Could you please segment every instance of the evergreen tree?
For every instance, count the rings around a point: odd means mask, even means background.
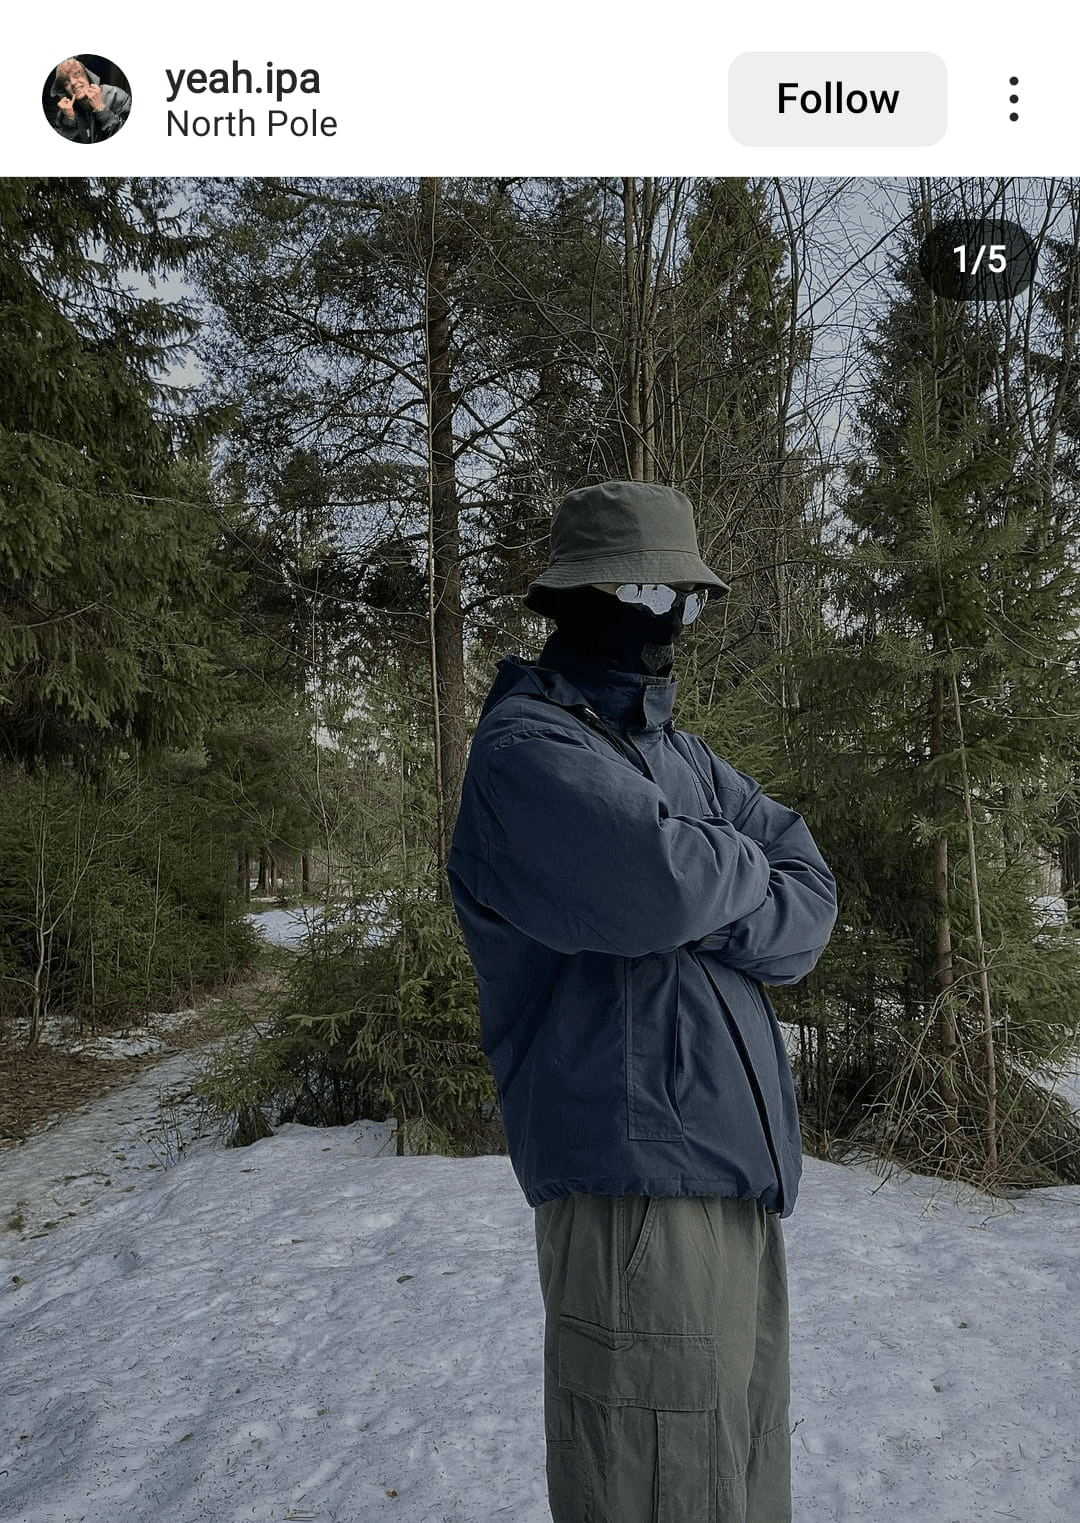
[[[236,182],[204,191],[209,255],[201,268],[204,287],[223,315],[218,333],[208,337],[207,355],[243,419],[244,438],[230,441],[264,491],[282,459],[301,444],[317,454],[341,544],[364,575],[403,553],[425,575],[425,625],[417,629],[429,667],[439,806],[439,860],[444,862],[465,760],[463,543],[483,539],[472,526],[483,521],[514,400],[509,394],[515,366],[513,323],[503,332],[482,314],[493,299],[505,311],[508,281],[494,278],[502,242],[503,191],[497,183],[424,181]]]
[[[704,556],[734,588],[729,603],[695,626],[683,672],[683,711],[690,697],[702,731],[756,775],[783,786],[786,719],[798,699],[789,674],[788,649],[820,624],[820,595],[809,570],[814,529],[808,510],[811,471],[791,442],[790,399],[797,374],[810,358],[810,334],[798,328],[784,242],[777,233],[762,186],[743,180],[698,181],[691,204],[674,308],[677,343],[665,371],[668,421],[661,431],[672,441],[675,478],[696,502]]]
[[[830,592],[842,620],[836,647],[805,668],[806,762],[819,787],[824,852],[839,876],[849,958],[830,958],[837,1024],[818,1030],[819,1050],[803,1067],[808,1084],[817,1076],[820,1124],[850,1129],[853,1117],[867,1118],[877,1143],[922,1166],[1020,1178],[1080,1177],[1080,1152],[1039,1133],[1028,1075],[1080,1029],[1076,942],[1040,928],[1035,909],[1039,847],[1057,796],[1056,760],[1071,723],[1064,704],[1080,590],[1065,546],[1047,531],[1048,498],[1024,466],[1019,442],[997,405],[999,349],[996,313],[935,297],[916,273],[914,251],[929,229],[917,206],[897,296],[869,347],[877,368],[862,415],[866,458],[852,469],[843,508],[850,527]]]
[[[235,609],[242,581],[228,551],[228,517],[209,489],[202,432],[185,413],[165,367],[182,357],[195,325],[187,305],[151,293],[154,283],[180,269],[192,246],[168,213],[163,187],[146,181],[5,180],[0,186],[0,294],[5,336],[0,371],[0,764],[3,773],[5,857],[0,873],[0,1008],[27,1015],[31,1041],[51,1010],[93,1021],[151,1000],[161,1005],[252,961],[252,938],[227,909],[233,878],[229,846],[206,828],[206,811],[184,814],[205,768],[202,735],[234,693],[247,662]]]
[[[175,473],[176,442],[160,368],[191,333],[191,319],[180,307],[129,290],[132,270],[150,278],[176,267],[187,251],[186,241],[170,227],[158,193],[142,183],[50,180],[0,183],[0,298],[5,334],[0,379],[0,751],[25,761],[65,756],[87,760],[109,746],[181,743],[193,735],[212,705],[219,675],[214,653],[220,642],[211,608],[232,586],[214,556],[216,525],[200,503],[181,500]]]
[[[805,537],[807,470],[790,445],[789,401],[794,377],[809,355],[808,337],[796,331],[784,245],[776,233],[763,189],[744,180],[625,179],[558,182],[532,205],[530,226],[538,250],[526,305],[530,315],[529,343],[540,383],[514,435],[518,468],[498,542],[525,549],[500,560],[505,586],[519,596],[544,559],[550,514],[565,491],[586,481],[620,475],[665,481],[686,491],[695,503],[703,553],[735,586],[735,595],[722,610],[713,609],[684,643],[682,708],[725,749],[743,748],[748,762],[775,762],[787,695],[779,653],[802,631],[796,610],[805,599],[796,569]],[[779,672],[782,697],[780,723],[765,719]],[[504,596],[491,602],[506,629],[518,628]]]
[[[1066,547],[1080,544],[1080,183],[1067,181],[1055,216],[1046,218],[1052,229],[1043,240],[1039,255],[1039,280],[1030,300],[1034,311],[1025,314],[1021,348],[1026,372],[1013,392],[1023,400],[1014,406],[1031,446],[1032,468],[1042,484],[1046,501],[1042,515],[1047,542]],[[1075,727],[1059,753],[1063,777],[1052,839],[1047,843],[1057,862],[1068,913],[1074,927],[1080,928],[1080,727]],[[1069,675],[1080,684],[1080,658],[1074,656]],[[1075,630],[1075,648],[1080,651],[1080,630]]]

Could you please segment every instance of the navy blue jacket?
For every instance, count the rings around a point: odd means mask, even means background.
[[[478,977],[482,1043],[498,1086],[512,1165],[530,1205],[573,1193],[752,1197],[786,1217],[794,1206],[802,1164],[796,1102],[782,1034],[761,982],[792,983],[814,967],[836,918],[835,885],[802,819],[670,721],[676,682],[625,674],[582,662],[552,640],[535,664],[509,657],[501,662],[473,741],[448,868],[454,903]]]

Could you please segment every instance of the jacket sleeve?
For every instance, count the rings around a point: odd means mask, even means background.
[[[672,950],[750,915],[766,900],[771,868],[764,851],[722,817],[689,818],[671,814],[661,789],[606,743],[575,724],[573,732],[553,726],[516,727],[493,742],[473,746],[450,866],[480,902],[533,939],[565,955],[590,950],[631,957]]]
[[[103,107],[93,115],[103,137],[111,136],[123,125],[129,114],[131,102],[130,96],[119,87],[112,87],[107,101],[103,90]]]
[[[827,944],[837,916],[836,886],[801,815],[768,797],[757,783],[710,754],[714,783],[720,798],[730,802],[733,827],[758,844],[769,862],[769,881],[764,900],[754,909],[701,938],[691,950],[712,953],[721,962],[762,981],[778,985],[794,983],[812,969]]]

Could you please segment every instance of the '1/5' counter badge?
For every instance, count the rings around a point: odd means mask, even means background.
[[[1034,240],[1016,223],[1001,219],[955,219],[939,224],[922,245],[918,257],[919,270],[937,295],[954,300],[998,301],[1019,295],[1033,280],[1036,264],[1036,246]]]

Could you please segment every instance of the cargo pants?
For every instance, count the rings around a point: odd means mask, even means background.
[[[780,1220],[753,1201],[711,1197],[612,1197],[578,1194],[541,1204],[534,1212],[539,1273],[545,1305],[544,1401],[549,1501],[553,1523],[791,1523],[787,1273]]]

